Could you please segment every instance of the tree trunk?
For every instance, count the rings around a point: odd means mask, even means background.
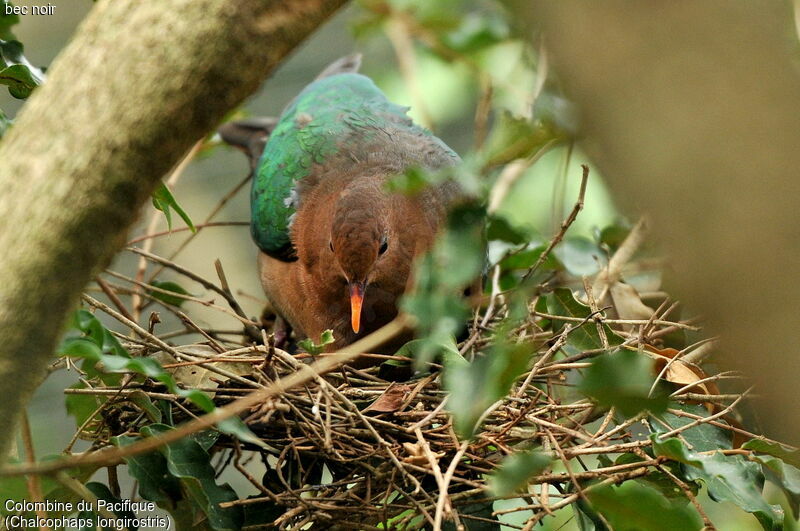
[[[552,64],[581,113],[583,147],[615,187],[622,203],[652,212],[655,232],[661,235],[672,258],[669,278],[694,311],[702,310],[713,331],[722,335],[724,349],[715,360],[726,368],[738,368],[760,384],[754,391],[766,434],[800,444],[800,410],[797,406],[800,348],[795,336],[800,322],[800,216],[797,202],[800,195],[800,75],[797,68],[797,35],[793,35],[791,5],[783,2],[678,1],[657,3],[628,0],[593,2],[566,1],[537,3],[533,18],[544,32]],[[530,13],[530,6],[520,3],[521,9]]]
[[[98,3],[78,30],[75,37],[53,64],[46,84],[37,89],[0,145],[0,250],[0,396],[0,455],[5,455],[15,432],[16,415],[26,404],[41,379],[58,340],[67,313],[77,305],[79,294],[98,267],[106,263],[118,248],[141,206],[164,173],[230,110],[242,102],[293,48],[332,14],[346,0],[172,0],[168,2],[143,2],[139,0],[105,0]]]

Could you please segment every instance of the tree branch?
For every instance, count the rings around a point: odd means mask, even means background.
[[[125,233],[158,180],[231,109],[241,103],[293,48],[343,4],[344,0],[297,0],[289,1],[245,0],[175,0],[168,3],[109,0],[99,1],[49,70],[47,84],[37,89],[0,145],[0,216],[4,229],[0,233],[0,344],[0,455],[5,455],[18,413],[43,377],[68,311],[77,305],[79,293],[97,269],[107,263],[124,240]]]

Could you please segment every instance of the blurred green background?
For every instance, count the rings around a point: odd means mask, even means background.
[[[410,115],[425,124],[459,153],[467,153],[474,144],[474,116],[480,93],[480,79],[460,62],[447,62],[421,46],[414,47],[416,89],[400,73],[394,45],[382,26],[370,25],[370,2],[351,4],[311,37],[242,108],[243,114],[275,116],[325,65],[344,55],[358,51],[364,54],[362,72],[374,79],[393,101],[412,107]],[[516,223],[529,225],[548,240],[577,197],[581,163],[589,163],[575,146],[562,146],[550,151],[518,180],[499,209]],[[215,279],[214,260],[220,258],[232,288],[248,315],[258,316],[264,303],[256,268],[256,249],[245,226],[205,228],[176,261],[205,277]],[[173,190],[176,198],[196,223],[200,223],[221,198],[247,175],[247,160],[238,152],[218,146],[191,163]],[[524,114],[527,100],[538,79],[527,35],[515,37],[510,34],[470,57],[491,77],[495,88],[493,107]],[[14,31],[26,47],[26,55],[34,65],[49,66],[93,4],[90,0],[74,0],[58,3],[54,16],[23,16]],[[74,374],[62,371],[52,375],[40,389],[29,407],[37,456],[62,452],[75,431],[74,421],[65,413],[63,389],[75,382]],[[621,217],[598,171],[592,170],[584,209],[569,234],[592,237],[596,231]],[[754,517],[729,504],[707,503],[707,511],[720,529],[740,530],[761,529]],[[247,221],[249,217],[247,186],[226,203],[216,221]],[[465,16],[461,30],[467,34],[470,26],[493,12],[484,8],[484,3],[448,0],[436,8],[462,14],[465,9],[475,8],[473,20]],[[570,509],[545,520],[544,529],[577,529]],[[152,251],[168,256],[186,236],[183,232],[157,239]],[[4,88],[0,93],[0,106],[12,120],[19,111],[23,101],[13,99]],[[112,268],[133,277],[138,261],[126,254],[117,258]],[[219,313],[194,305],[190,312],[197,321],[213,323],[220,319]],[[141,235],[155,210],[148,204],[129,236]],[[228,478],[242,498],[255,489],[237,475]],[[393,3],[404,8],[434,9],[423,0],[406,0]],[[158,215],[159,232],[167,228],[162,216]],[[32,1],[17,1],[17,5],[34,5]],[[231,327],[232,322],[221,322],[220,327]],[[498,27],[499,34],[510,28]]]

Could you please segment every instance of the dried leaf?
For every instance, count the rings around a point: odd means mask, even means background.
[[[397,411],[401,406],[412,389],[412,386],[406,385],[397,385],[393,383],[372,403],[361,412],[387,413]]]
[[[661,374],[663,370],[662,378],[671,383],[681,386],[685,386],[693,384],[709,377],[701,368],[683,359],[675,359],[679,352],[678,350],[671,348],[659,349],[648,344],[645,352],[655,359],[655,366],[656,374]],[[712,395],[719,394],[719,388],[712,382],[703,382],[686,391],[694,393]],[[718,406],[710,402],[703,402],[709,412],[713,413]]]
[[[636,289],[631,285],[619,282],[615,282],[609,289],[610,295],[617,313],[620,319],[649,319],[654,313],[653,309],[645,305],[642,301]],[[633,325],[623,325],[623,329],[630,330],[635,326]]]
[[[670,363],[662,377],[669,382],[683,386],[689,385],[695,383],[708,377],[708,375],[699,367],[682,359],[674,359],[680,352],[672,348],[659,349],[648,344],[647,351],[656,360],[655,367],[657,374],[661,373],[665,366]],[[706,394],[719,394],[718,388],[711,382],[705,382],[696,386],[689,391]]]

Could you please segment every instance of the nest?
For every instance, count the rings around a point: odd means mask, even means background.
[[[740,427],[732,414],[742,395],[720,395],[715,382],[739,377],[728,372],[709,377],[697,364],[704,359],[713,343],[702,339],[681,352],[656,348],[661,338],[677,331],[698,331],[695,321],[671,319],[676,305],[665,296],[650,317],[628,319],[617,305],[625,293],[617,292],[608,306],[603,306],[625,263],[613,260],[617,255],[630,257],[642,240],[642,227],[638,224],[595,280],[554,276],[531,298],[523,324],[506,334],[506,341],[527,346],[527,368],[505,395],[484,410],[470,439],[456,434],[438,360],[399,382],[387,369],[412,363],[406,356],[375,356],[376,366],[359,369],[345,365],[283,390],[240,415],[260,445],[222,433],[208,450],[217,475],[229,471],[246,479],[256,494],[222,502],[219,507],[262,513],[262,521],[244,520],[250,528],[343,529],[429,528],[441,524],[467,529],[498,525],[498,518],[511,528],[530,529],[550,514],[580,501],[588,484],[615,484],[659,470],[701,510],[693,492],[647,451],[652,442],[641,434],[654,430],[646,412],[627,419],[577,393],[573,385],[595,357],[610,350],[608,332],[623,342],[619,347],[656,357],[658,376],[672,385],[674,399],[699,407],[669,410],[678,423],[658,428],[676,437],[703,424],[713,425],[729,435],[756,436]],[[149,266],[200,284],[215,300],[180,293],[140,274],[133,278],[108,270],[84,296],[86,307],[117,321],[112,333],[133,357],[154,357],[169,371],[182,391],[197,390],[209,394],[217,406],[225,406],[298,372],[322,356],[275,349],[269,317],[257,323],[243,312],[218,262],[216,279],[203,278],[180,264],[133,246],[126,250],[142,260],[139,274]],[[157,379],[132,376],[114,382],[84,373],[83,383],[66,393],[98,398],[97,412],[84,421],[75,437],[92,441],[91,453],[112,445],[114,435],[140,436],[152,418],[137,396],[166,404],[174,425],[204,414],[198,406]],[[495,328],[508,310],[495,274],[491,297],[477,308],[458,350],[468,361],[488,354],[495,339]],[[529,478],[521,469],[521,488],[507,493],[492,483],[493,474],[505,459],[536,447],[554,456],[553,464]],[[592,312],[585,317],[549,314],[539,303],[544,294],[564,284],[582,292]],[[223,331],[199,324],[178,305],[186,301],[211,308],[235,320],[237,327]],[[598,349],[565,349],[569,336],[587,327],[597,330],[604,344]],[[148,300],[182,327],[162,333],[158,315],[151,314],[149,328],[140,326]],[[544,254],[560,242],[569,224],[565,223]],[[615,464],[616,456],[628,453],[639,459]],[[121,299],[131,295],[134,312]]]
[[[251,409],[241,418],[264,445],[259,446],[222,435],[210,450],[218,472],[233,467],[252,484],[259,494],[223,503],[222,507],[269,507],[277,528],[300,528],[312,521],[316,528],[355,528],[359,529],[428,527],[447,519],[466,528],[517,512],[525,515],[524,524],[510,527],[529,529],[548,514],[578,501],[582,484],[599,480],[612,484],[648,474],[659,462],[643,452],[650,442],[638,435],[645,414],[624,420],[575,392],[570,382],[599,352],[585,351],[569,356],[557,354],[579,322],[555,335],[545,331],[542,322],[556,317],[537,310],[533,299],[524,325],[513,331],[512,340],[534,345],[528,369],[505,396],[482,413],[480,426],[471,439],[460,438],[454,430],[438,363],[404,381],[394,381],[385,374],[386,365],[362,369],[344,366],[285,392]],[[202,328],[176,306],[157,299],[157,284],[148,284],[143,294],[176,315],[187,326],[182,334],[160,334],[133,326],[120,310],[87,294],[83,299],[89,306],[118,320],[128,330],[114,333],[133,356],[156,357],[182,388],[207,392],[220,407],[296,372],[315,357],[307,353],[291,354],[273,346],[266,331],[258,333],[266,342],[253,344],[254,323],[242,314],[220,268],[219,284],[198,277],[177,264],[143,251],[132,250],[152,262],[192,279],[219,293],[244,327],[226,332]],[[135,435],[151,421],[131,395],[141,394],[170,405],[175,424],[202,414],[198,408],[157,381],[138,378],[116,386],[92,380],[86,388],[67,392],[109,398],[100,406],[100,414],[84,424],[78,436],[92,441],[95,450],[107,445],[113,435]],[[548,471],[530,479],[526,492],[497,495],[489,479],[503,458],[536,446],[557,454],[561,471]],[[686,384],[678,397],[714,404],[706,416],[674,410],[688,422],[672,429],[674,435],[700,423],[710,423],[732,432],[748,433],[721,418],[730,414],[739,397],[716,395],[708,384],[727,376],[709,377],[701,372],[694,380],[705,380],[701,385]],[[633,348],[676,329],[695,329],[691,323],[667,320],[665,305],[648,320],[625,322],[594,315],[594,324],[614,327]],[[479,309],[469,335],[458,347],[466,357],[480,356],[490,347],[495,316],[504,313],[501,299],[493,300],[494,314]],[[574,469],[575,459],[606,455],[612,458],[624,452],[640,452],[642,461]],[[113,299],[126,292],[123,286],[100,280],[99,288]],[[661,365],[664,374],[696,366],[675,360]],[[180,345],[181,335],[202,337],[203,343]],[[411,363],[403,356],[379,356],[380,361]],[[494,503],[505,498],[518,503],[504,509]]]

